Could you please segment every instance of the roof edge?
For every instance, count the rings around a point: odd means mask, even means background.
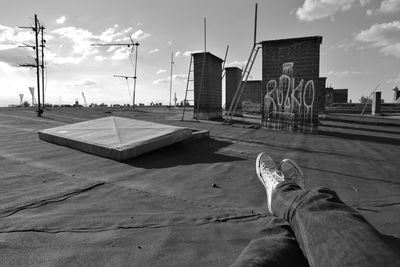
[[[282,39],[278,39],[262,41],[261,40],[260,44],[270,43],[287,42],[294,42],[307,41],[311,41],[318,42],[320,45],[322,42],[323,37],[318,35],[319,36],[313,36],[301,37]]]

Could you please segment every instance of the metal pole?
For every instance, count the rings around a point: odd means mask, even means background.
[[[42,71],[42,89],[43,109],[44,111],[45,105],[45,100],[44,83],[44,39],[43,35],[44,27],[40,27],[41,31],[41,49],[42,65],[41,63]]]
[[[255,17],[254,32],[254,44],[258,43],[257,42],[256,40],[257,30],[257,9],[258,5],[256,2],[255,7]]]
[[[137,41],[135,44],[136,48],[135,59],[135,63],[134,78],[134,82],[133,99],[133,110],[135,110],[135,93],[136,87],[137,71],[137,64],[138,48],[139,44]]]
[[[224,71],[226,62],[226,60],[229,48],[229,45],[227,45],[227,46],[224,58],[223,63],[222,71]]]
[[[40,87],[39,68],[39,56],[38,33],[38,23],[37,16],[36,13],[34,18],[35,20],[35,29],[34,27],[35,33],[35,39],[36,47],[35,45],[36,55],[36,61],[37,77],[37,81],[38,99],[38,117],[41,117],[41,113],[42,113],[41,109],[40,96]]]
[[[229,46],[228,44],[226,50],[225,54],[222,68],[221,73],[222,73],[221,80],[223,79],[226,74],[225,67],[226,64],[226,60],[229,48]]]
[[[171,101],[172,87],[172,83],[173,67],[174,62],[173,59],[173,51],[171,54],[171,64],[170,79],[170,88],[169,103],[169,107],[171,107]]]
[[[207,51],[206,46],[206,18],[204,18],[204,52],[206,52]]]

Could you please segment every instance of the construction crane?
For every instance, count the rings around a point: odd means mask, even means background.
[[[86,98],[83,92],[82,93],[82,94],[84,102],[84,107],[88,107],[87,103]]]

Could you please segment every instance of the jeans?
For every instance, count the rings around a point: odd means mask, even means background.
[[[264,231],[264,236],[251,241],[237,259],[232,266],[343,266],[400,266],[400,253],[387,243],[383,236],[356,211],[343,203],[335,192],[325,187],[308,190],[302,189],[295,184],[285,181],[277,186],[272,196],[272,211],[275,216]]]

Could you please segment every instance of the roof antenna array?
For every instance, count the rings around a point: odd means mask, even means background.
[[[45,28],[44,25],[41,25],[38,19],[36,13],[34,16],[34,26],[30,25],[31,26],[22,26],[18,28],[25,29],[30,29],[34,32],[35,36],[35,45],[30,45],[23,43],[23,45],[18,47],[26,47],[34,49],[36,56],[34,64],[30,63],[19,64],[20,68],[21,67],[37,68],[36,69],[37,78],[36,76],[37,84],[38,99],[37,108],[38,106],[37,115],[39,117],[41,117],[45,106],[45,102],[44,95],[45,91],[44,86],[44,67],[45,69],[44,60],[44,54],[45,42],[43,32]],[[41,105],[40,92],[40,85],[39,70],[40,66],[42,69],[42,103]],[[41,45],[39,45],[39,34],[41,31]],[[41,63],[40,65],[39,51],[41,47]],[[34,105],[34,103],[31,104]],[[46,78],[47,80],[47,75]]]
[[[91,46],[123,46],[132,47],[130,54],[130,59],[132,66],[134,70],[134,76],[132,76],[114,75],[114,77],[124,78],[127,80],[131,77],[134,81],[133,96],[132,98],[133,110],[135,110],[135,93],[136,89],[137,69],[137,64],[138,48],[139,44],[136,40],[136,42],[129,36],[131,42],[129,43],[103,43],[91,44]],[[135,62],[133,63],[132,59],[132,55],[134,50],[135,50]],[[128,83],[128,89],[130,95],[129,87]]]

